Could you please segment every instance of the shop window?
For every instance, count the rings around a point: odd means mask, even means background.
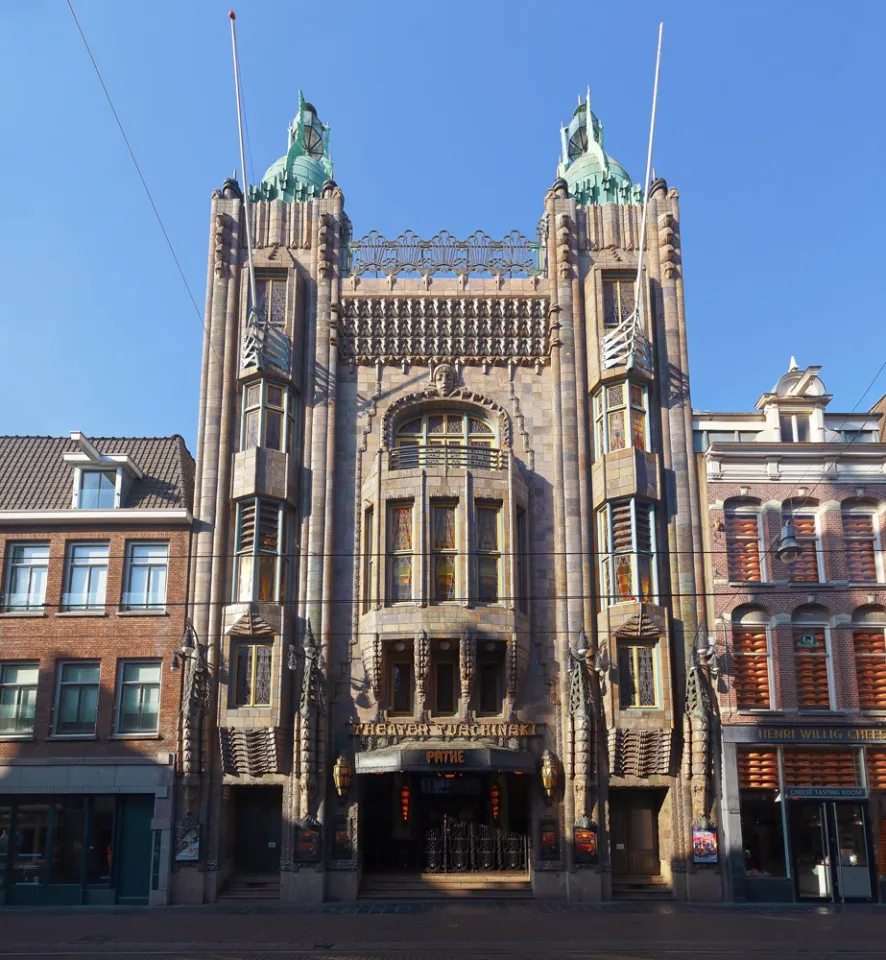
[[[629,380],[603,387],[594,396],[593,402],[595,422],[595,446],[596,456],[633,446],[641,450],[649,450],[647,417],[648,403],[648,390],[646,386]]]
[[[8,544],[3,610],[7,612],[23,610],[41,610],[44,606],[50,548],[48,543]]]
[[[456,504],[432,502],[431,509],[431,594],[435,602],[451,602],[457,600],[457,577],[456,573],[457,553]]]
[[[829,658],[826,634],[824,627],[804,626],[795,626],[793,630],[793,639],[794,659],[798,706],[802,709],[817,710],[831,710],[830,698]]]
[[[244,384],[242,396],[241,451],[262,447],[292,454],[295,448],[295,426],[297,411],[297,396],[289,387],[262,379]]]
[[[733,627],[733,662],[734,666],[733,687],[738,709],[767,709],[771,708],[770,690],[769,648],[766,625]]]
[[[48,831],[50,808],[49,803],[37,802],[17,803],[14,842],[11,869],[11,882],[15,884],[39,884],[45,882]]]
[[[783,512],[783,524],[789,521],[793,522],[796,538],[800,545],[801,551],[798,557],[788,566],[790,582],[821,582],[819,562],[819,540],[816,514],[811,512],[792,513],[788,510]]]
[[[498,603],[500,596],[500,507],[496,505],[476,505],[477,600],[482,603]]]
[[[777,752],[773,749],[751,748],[738,748],[737,759],[739,787],[739,800],[744,866],[747,877],[786,877],[786,866],[782,811],[783,805],[780,801]]]
[[[362,565],[363,581],[362,585],[363,601],[363,614],[367,613],[372,605],[372,591],[374,582],[375,564],[374,517],[374,509],[370,507],[365,511],[363,533],[363,561]]]
[[[505,463],[498,448],[495,428],[484,416],[465,411],[449,412],[433,410],[403,421],[396,429],[394,450],[390,461],[392,469],[414,469],[424,465],[501,469]]]
[[[266,642],[244,642],[235,644],[233,659],[234,664],[233,703],[235,707],[260,707],[271,706],[272,673],[272,658],[273,644]]]
[[[92,610],[103,609],[105,604],[109,554],[109,545],[105,543],[85,544],[69,544],[68,560],[66,575],[66,588],[62,598],[62,604],[65,610]]]
[[[414,665],[411,651],[405,650],[405,645],[401,643],[403,650],[394,652],[389,661],[389,668],[390,712],[394,714],[408,716],[412,715],[414,710]]]
[[[236,509],[236,578],[238,602],[260,601],[276,603],[284,602],[287,594],[289,545],[291,540],[291,511],[281,503],[266,499],[252,499],[239,502]]]
[[[112,848],[114,832],[115,798],[110,796],[94,796],[89,798],[88,819],[88,838],[86,868],[86,882],[91,885],[110,885],[112,881]]]
[[[167,543],[128,543],[126,561],[127,568],[125,576],[126,588],[123,595],[123,608],[129,610],[165,610],[167,592],[169,547]]]
[[[486,716],[500,716],[503,708],[504,686],[504,649],[502,644],[491,641],[484,645],[478,657],[477,670],[477,690],[478,714]]]
[[[853,633],[853,640],[859,707],[863,710],[886,710],[886,642],[883,629],[858,631]]]
[[[725,521],[728,568],[728,577],[730,581],[751,582],[761,582],[763,578],[761,559],[763,552],[761,548],[761,517],[759,507],[727,504],[724,514]]]
[[[449,648],[449,641],[443,641],[434,656],[432,665],[434,702],[434,712],[439,715],[451,715],[456,713],[458,698],[457,692],[458,666],[455,656],[447,652]]]
[[[842,514],[847,572],[848,579],[853,582],[875,583],[879,580],[877,565],[877,547],[874,523],[875,519],[873,514],[844,506]]]
[[[393,603],[409,601],[413,599],[413,503],[404,504],[391,504],[388,509],[388,569],[389,601]]]
[[[631,275],[604,276],[602,281],[603,291],[603,312],[604,328],[615,328],[630,317],[635,309],[635,278]]]
[[[817,750],[811,749],[784,749],[783,755],[784,782],[786,787],[806,787],[811,786],[834,787],[857,787],[859,783],[859,751],[852,749]]]
[[[123,661],[121,665],[120,686],[118,693],[117,734],[155,734],[159,728],[159,720],[161,665],[160,661]]]
[[[60,736],[71,735],[75,736],[94,735],[96,730],[100,667],[97,662],[66,662],[60,665],[58,693],[55,722],[55,734]]]
[[[259,320],[266,322],[275,327],[284,327],[286,314],[286,275],[258,277],[255,281],[256,293],[256,312]]]
[[[517,593],[517,605],[520,612],[526,614],[529,608],[529,595],[527,579],[527,533],[526,514],[525,510],[518,508],[516,512],[516,530],[517,548],[515,558],[515,577]]]
[[[29,735],[34,732],[37,685],[39,668],[37,663],[5,663],[0,666],[0,736],[14,736]]]
[[[656,656],[656,644],[618,641],[618,662],[619,704],[622,709],[654,708],[658,706]]]
[[[101,509],[114,509],[116,502],[116,488],[117,472],[100,470],[81,470],[77,502],[77,507],[84,510]]]
[[[52,822],[52,839],[49,847],[51,859],[50,863],[49,882],[53,884],[79,884],[82,878],[83,858],[83,848],[85,836],[85,798],[73,796],[55,800]]]
[[[605,504],[597,513],[600,561],[601,597],[603,606],[616,603],[654,600],[656,593],[654,507],[652,503],[633,498]]]

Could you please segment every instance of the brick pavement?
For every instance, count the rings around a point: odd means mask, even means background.
[[[54,960],[138,956],[140,960],[284,960],[299,957],[315,960],[432,960],[507,957],[511,960],[555,960],[562,958],[654,960],[658,958],[752,958],[756,960],[802,956],[806,960],[853,956],[853,960],[882,959],[886,953],[886,909],[874,906],[837,907],[608,904],[582,904],[549,902],[373,903],[361,902],[304,907],[281,905],[237,905],[143,909],[7,909],[0,912],[0,958],[54,956]]]

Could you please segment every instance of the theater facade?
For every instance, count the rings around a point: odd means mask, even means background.
[[[635,894],[697,899],[720,896],[707,645],[698,599],[703,573],[687,367],[679,195],[660,178],[651,185],[646,233],[642,237],[643,190],[604,149],[603,129],[587,96],[561,131],[562,159],[551,188],[539,191],[539,222],[523,233],[386,237],[351,222],[329,158],[328,129],[304,99],[289,130],[287,150],[246,197],[231,179],[213,194],[197,466],[191,602],[198,653],[189,658],[190,698],[177,817],[182,844],[173,875],[176,900],[204,903],[245,889],[298,902],[476,889],[592,901]],[[256,279],[250,291],[247,219]]]

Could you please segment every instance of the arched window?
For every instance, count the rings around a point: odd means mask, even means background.
[[[764,554],[761,519],[761,509],[759,503],[754,501],[730,500],[724,506],[725,529],[727,549],[728,577],[730,581],[753,582],[762,582],[765,575],[763,561]]]
[[[738,709],[772,709],[770,650],[767,613],[762,607],[744,606],[736,609],[732,615],[733,687]]]
[[[870,605],[857,608],[852,614],[852,633],[859,706],[863,710],[886,710],[886,612],[882,606]]]
[[[870,583],[882,580],[878,562],[879,547],[876,526],[876,516],[875,507],[862,501],[845,501],[841,506],[846,559],[847,577],[851,582]]]
[[[800,709],[813,710],[832,710],[832,676],[827,609],[816,605],[806,605],[796,609],[792,615],[792,644],[794,659],[797,702]]]
[[[393,469],[408,469],[423,466],[445,465],[449,466],[499,469],[503,468],[503,458],[499,449],[496,430],[486,417],[473,411],[461,410],[442,411],[431,410],[412,417],[405,415],[395,430],[395,449],[392,453],[391,464]]]

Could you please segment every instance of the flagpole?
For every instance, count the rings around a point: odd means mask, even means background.
[[[252,312],[257,310],[256,287],[250,219],[248,208],[248,184],[246,170],[240,83],[240,74],[235,25],[236,17],[235,13],[232,9],[229,13],[231,29],[237,113],[241,167],[244,187],[243,192],[244,202],[249,284]]]

